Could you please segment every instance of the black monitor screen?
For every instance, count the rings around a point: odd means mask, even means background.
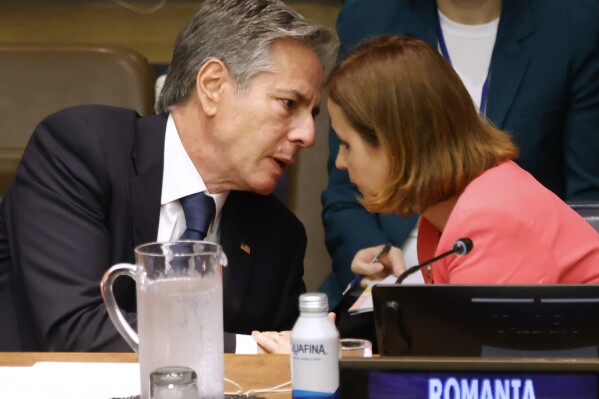
[[[380,285],[372,289],[378,345],[381,355],[424,356],[523,357],[597,357],[599,345],[599,286],[594,285]]]

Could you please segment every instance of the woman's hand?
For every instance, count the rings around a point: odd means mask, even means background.
[[[266,332],[253,331],[252,336],[258,345],[258,354],[263,354],[267,353],[274,354],[290,354],[290,331],[283,331],[279,332],[273,331],[264,331]]]
[[[290,354],[291,347],[290,340],[291,331],[264,331],[266,332],[253,331],[252,336],[258,345],[258,354]],[[335,313],[331,312],[327,315],[334,323],[336,319]]]
[[[406,266],[401,249],[395,247],[391,247],[390,251],[385,255],[377,259],[377,262],[372,263],[372,260],[379,255],[384,245],[365,248],[357,252],[352,261],[351,268],[353,273],[365,276],[360,283],[361,288],[366,288],[372,280],[382,280],[390,274],[397,276],[406,270]]]

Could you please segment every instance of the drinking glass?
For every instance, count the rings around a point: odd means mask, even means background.
[[[198,399],[197,382],[197,375],[192,369],[185,367],[163,367],[151,372],[150,377],[150,399]]]
[[[360,357],[372,357],[372,344],[369,340],[365,339],[349,338],[342,338],[340,340],[341,358]]]

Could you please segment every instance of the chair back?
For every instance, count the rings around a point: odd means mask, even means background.
[[[23,150],[19,148],[0,148],[0,196],[4,195],[9,186],[14,178]]]
[[[0,148],[4,151],[0,155],[0,196],[4,194],[7,183],[11,181],[15,171],[15,166],[35,127],[43,118],[55,112],[68,107],[85,104],[98,104],[118,106],[135,110],[141,115],[153,114],[154,90],[155,75],[149,63],[142,55],[132,50],[111,46],[0,44],[0,90],[3,94],[0,98]]]
[[[578,213],[590,224],[595,228],[595,230],[599,231],[599,202],[589,201],[567,201],[568,205]]]

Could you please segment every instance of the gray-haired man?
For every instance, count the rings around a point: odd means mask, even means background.
[[[99,281],[110,264],[133,261],[133,247],[144,242],[177,240],[186,228],[185,218],[179,199],[199,191],[211,195],[216,203],[216,215],[206,239],[221,242],[230,264],[223,272],[224,290],[224,320],[227,352],[235,349],[235,334],[250,334],[252,330],[289,330],[297,316],[297,296],[306,289],[302,281],[306,237],[302,224],[271,194],[286,167],[294,163],[300,149],[314,144],[314,117],[318,113],[324,66],[332,53],[333,34],[327,29],[312,25],[279,0],[208,0],[178,37],[158,106],[159,115],[142,119],[133,111],[101,106],[75,107],[50,116],[36,128],[17,173],[18,177],[3,200],[0,209],[0,302],[13,304],[14,311],[0,317],[14,327],[0,339],[1,349],[71,351],[113,351],[130,350],[109,320],[100,295]],[[115,293],[130,322],[135,323],[135,287],[127,281],[115,286]]]

